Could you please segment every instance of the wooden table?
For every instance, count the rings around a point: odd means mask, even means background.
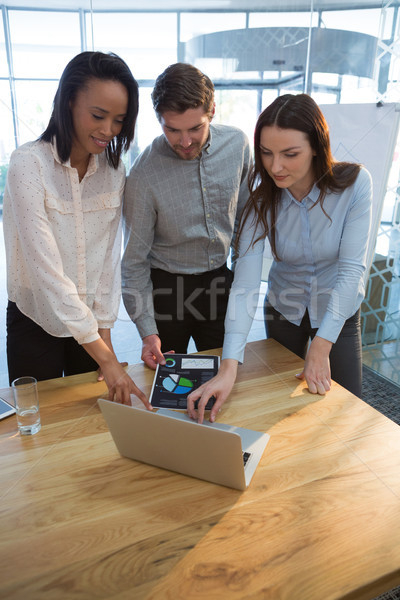
[[[39,383],[42,430],[32,438],[19,436],[14,415],[0,422],[1,465],[0,546],[0,598],[9,600],[122,599],[220,600],[253,599],[290,600],[369,599],[400,584],[400,427],[336,384],[326,397],[313,396],[293,375],[301,370],[302,361],[272,340],[250,343],[233,392],[220,415],[219,421],[269,432],[271,438],[248,491],[238,491],[152,467],[119,456],[95,400],[106,392],[104,384],[96,382],[94,373]],[[128,368],[136,382],[149,393],[153,373],[141,364]],[[0,390],[0,396],[6,397],[10,390]]]

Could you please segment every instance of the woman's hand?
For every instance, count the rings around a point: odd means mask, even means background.
[[[113,353],[115,353],[112,345],[111,338],[111,334],[110,329],[99,329],[99,334],[100,336]],[[104,380],[104,376],[102,372],[102,370],[99,366],[97,373],[98,371],[98,381],[102,381]],[[124,368],[128,366],[128,362],[121,362],[120,365]]]
[[[145,395],[136,385],[129,375],[124,369],[122,365],[116,359],[110,363],[102,366],[102,372],[109,391],[108,398],[109,400],[118,402],[124,404],[131,405],[130,394],[133,394],[139,398],[148,410],[152,410],[152,407]]]
[[[301,380],[306,380],[310,393],[323,395],[330,390],[331,384],[331,379],[329,355],[333,344],[326,339],[315,336],[310,345],[305,361],[303,372],[295,376]]]
[[[107,343],[107,334],[102,335],[104,330],[99,330],[100,338],[92,342],[82,345],[89,354],[98,364],[102,375],[107,385],[109,393],[108,400],[115,401],[124,404],[131,405],[130,394],[133,394],[140,399],[148,410],[152,410],[152,407],[145,395],[136,385],[120,363],[119,363],[110,343]]]
[[[104,381],[104,375],[101,368],[99,367],[97,371],[98,374],[97,381]],[[122,368],[124,368],[128,366],[128,362],[124,361],[119,363],[120,364]]]
[[[224,359],[216,376],[202,385],[190,394],[187,398],[187,411],[190,417],[199,423],[203,423],[205,406],[210,398],[214,396],[216,400],[210,412],[210,421],[214,422],[217,414],[221,407],[228,397],[235,382],[237,372],[238,362],[233,359]],[[194,405],[196,400],[198,400],[198,406],[196,411]]]

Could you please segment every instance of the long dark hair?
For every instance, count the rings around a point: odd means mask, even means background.
[[[276,126],[282,129],[292,129],[303,132],[307,135],[311,147],[315,154],[313,158],[313,170],[316,184],[320,191],[317,202],[325,213],[323,206],[325,196],[329,192],[339,192],[353,184],[361,168],[359,164],[335,161],[331,151],[328,126],[320,109],[314,100],[307,94],[292,95],[286,94],[275,99],[260,115],[256,124],[254,136],[254,163],[249,175],[249,183],[250,195],[243,212],[238,235],[238,239],[252,210],[255,214],[255,226],[262,224],[263,234],[252,243],[263,237],[269,235],[272,252],[275,258],[279,260],[276,249],[275,230],[278,203],[281,197],[282,190],[278,188],[263,166],[260,145],[261,130],[267,126]]]
[[[84,89],[90,79],[96,79],[120,82],[126,89],[128,93],[128,107],[121,131],[108,145],[105,151],[109,163],[112,167],[117,168],[122,153],[127,151],[134,137],[135,128],[139,105],[138,94],[138,85],[126,63],[117,54],[87,51],[77,55],[68,63],[61,77],[57,91],[54,98],[52,114],[48,126],[39,139],[49,142],[54,139],[59,157],[62,162],[66,162],[70,156],[73,142],[73,124],[71,110],[71,105],[80,90]]]

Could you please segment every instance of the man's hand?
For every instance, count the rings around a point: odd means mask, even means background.
[[[153,334],[144,337],[142,341],[143,342],[141,358],[147,366],[154,370],[155,370],[158,364],[165,365],[165,359],[161,351],[161,341],[158,335]]]
[[[187,398],[187,412],[191,418],[198,421],[198,423],[202,423],[204,419],[204,411],[208,401],[213,395],[216,399],[214,405],[211,410],[209,421],[214,422],[217,414],[221,407],[228,397],[231,391],[235,381],[237,372],[238,362],[233,359],[224,359],[216,376],[202,385],[190,394]],[[198,406],[197,410],[193,407],[196,400],[198,400]]]
[[[303,372],[295,376],[301,380],[305,379],[307,383],[310,393],[323,395],[330,390],[331,384],[331,379],[329,355],[332,347],[332,343],[316,335],[310,345],[305,361]]]

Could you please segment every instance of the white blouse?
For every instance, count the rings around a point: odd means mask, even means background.
[[[4,197],[3,218],[7,265],[7,282],[8,298],[17,304],[18,308],[50,334],[59,337],[74,337],[80,344],[92,342],[99,338],[98,328],[112,328],[117,316],[120,302],[121,206],[125,180],[125,168],[121,162],[117,170],[109,166],[105,154],[91,156],[87,172],[80,183],[77,169],[71,167],[70,162],[61,163],[54,145],[42,141],[28,142],[15,151],[11,157]]]

